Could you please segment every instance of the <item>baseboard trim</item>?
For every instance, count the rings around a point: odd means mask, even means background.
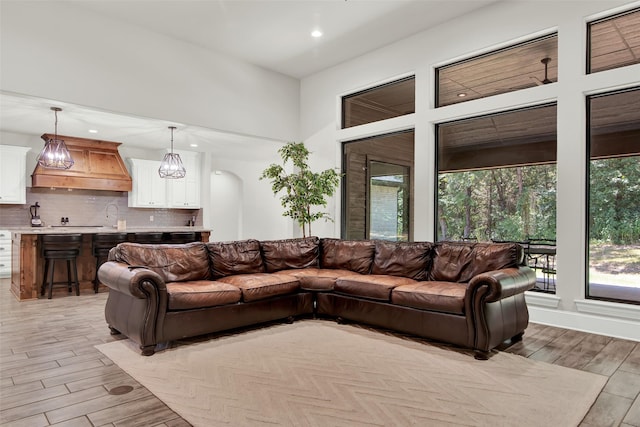
[[[618,338],[636,341],[640,341],[640,321],[636,321],[625,319],[601,316],[588,313],[573,312],[529,305],[530,322],[602,335]]]

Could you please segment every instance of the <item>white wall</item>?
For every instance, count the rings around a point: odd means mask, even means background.
[[[46,1],[3,1],[1,5],[0,37],[2,41],[0,87],[4,91],[50,99],[120,113],[153,118],[287,141],[297,139],[299,120],[299,80],[259,67],[93,13],[72,2]]]
[[[244,198],[243,181],[235,173],[228,171],[214,171],[211,175],[211,199],[210,203],[211,207],[212,230],[211,241],[227,241],[240,240],[243,234]]]
[[[121,114],[165,120],[245,135],[252,135],[272,141],[293,141],[299,139],[299,80],[136,27],[94,13],[71,2],[45,1],[4,1],[0,3],[0,37],[2,41],[0,69],[0,90],[8,92],[70,103]],[[242,229],[246,237],[292,238],[293,229],[283,222],[278,201],[272,208],[273,196],[265,182],[256,183],[258,174],[268,163],[214,165],[208,154],[202,154],[202,201],[204,225],[219,230],[215,221],[217,214],[211,212],[211,172],[216,168],[231,171],[243,179],[245,194],[260,193],[254,198],[245,198],[240,202],[247,211]],[[30,175],[43,142],[39,137],[5,133],[1,135],[3,144],[24,145],[33,147],[27,158],[27,181],[30,186]],[[131,158],[161,159],[161,150],[143,150],[125,143],[119,150],[123,158]]]
[[[215,157],[211,160],[212,171],[223,171],[221,176],[216,176],[214,172],[212,177],[210,206],[212,214],[209,218],[211,224],[204,224],[212,228],[211,241],[217,241],[227,240],[227,236],[236,235],[235,239],[251,239],[266,240],[293,237],[293,222],[287,217],[282,216],[283,209],[280,204],[279,198],[273,195],[270,184],[268,180],[258,180],[262,172],[271,163],[279,163],[279,157],[274,149],[274,158],[266,158],[262,161],[250,161]],[[219,200],[218,195],[229,201],[232,192],[239,192],[236,196],[236,200],[229,210],[241,213],[241,218],[231,218],[232,213],[228,212],[223,200]],[[234,174],[234,179],[224,178],[230,171]]]
[[[612,1],[500,2],[345,63],[303,79],[301,85],[301,135],[322,166],[341,166],[341,142],[407,128],[415,128],[415,166],[414,235],[416,240],[434,240],[435,145],[434,123],[552,101],[558,102],[557,206],[558,290],[555,296],[531,293],[527,297],[533,321],[640,340],[640,307],[585,300],[585,191],[586,139],[585,95],[640,84],[640,65],[584,76],[586,41],[585,22],[640,3]],[[559,33],[559,83],[552,84],[434,109],[434,67],[480,53],[554,31]],[[340,129],[339,96],[398,78],[408,74],[416,74],[416,112],[410,115],[346,129]],[[332,200],[333,217],[340,218],[340,194]],[[338,225],[321,230],[339,237],[340,229]]]

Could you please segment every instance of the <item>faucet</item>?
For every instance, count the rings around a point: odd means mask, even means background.
[[[115,207],[116,211],[116,225],[119,215],[119,209],[117,204],[113,203],[108,203],[105,208],[106,214],[106,218],[109,219],[109,209],[111,206]]]

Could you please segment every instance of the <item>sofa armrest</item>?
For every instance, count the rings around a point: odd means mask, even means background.
[[[521,266],[482,273],[476,276],[469,282],[465,298],[465,306],[469,319],[473,321],[469,325],[470,335],[473,339],[473,347],[476,351],[476,358],[484,359],[488,357],[488,351],[508,339],[515,340],[521,337],[528,324],[529,318],[524,293],[535,285],[536,276],[533,270],[525,266]]]
[[[99,281],[110,288],[119,292],[133,297],[142,299],[149,298],[149,289],[145,289],[150,285],[154,287],[158,293],[166,293],[166,285],[162,277],[155,272],[143,266],[131,266],[127,264],[113,261],[108,261],[101,265],[98,272],[98,277]]]
[[[516,268],[509,268],[482,273],[472,278],[468,285],[467,293],[465,298],[482,298],[484,302],[494,302],[524,292],[533,288],[536,282],[536,276],[534,271],[528,267],[521,266]]]
[[[127,264],[114,261],[108,261],[101,265],[98,272],[99,281],[109,287],[109,293],[105,307],[105,319],[113,333],[118,332],[127,336],[139,345],[143,355],[150,355],[154,353],[155,346],[161,339],[162,326],[166,311],[168,295],[165,282],[162,277],[155,272],[143,266],[131,266]]]

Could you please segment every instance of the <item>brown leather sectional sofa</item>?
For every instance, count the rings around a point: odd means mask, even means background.
[[[487,358],[490,350],[507,340],[519,340],[528,324],[528,313],[523,293],[535,284],[535,272],[522,264],[523,250],[517,243],[490,244],[486,243],[355,241],[309,238],[268,241],[249,240],[219,243],[160,244],[150,245],[123,243],[112,249],[108,261],[99,268],[99,280],[110,288],[105,310],[106,320],[113,333],[123,333],[139,345],[143,355],[153,355],[158,343],[272,321],[312,315],[354,321],[441,341],[476,350],[476,358]]]

